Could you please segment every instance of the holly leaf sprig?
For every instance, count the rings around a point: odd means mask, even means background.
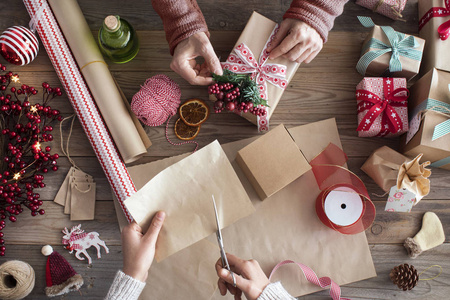
[[[256,106],[261,105],[269,107],[267,100],[261,98],[259,90],[258,85],[255,81],[251,79],[250,75],[246,74],[238,74],[226,69],[223,70],[223,75],[212,74],[213,79],[217,83],[231,83],[241,91],[240,96],[236,99],[239,103],[246,102],[252,102]]]

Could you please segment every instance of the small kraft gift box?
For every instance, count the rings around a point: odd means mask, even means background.
[[[424,52],[421,74],[424,74],[433,68],[444,70],[450,72],[450,41],[449,37],[450,33],[450,0],[418,0],[419,26],[419,36],[427,41]]]
[[[409,100],[409,110],[410,128],[407,134],[403,138],[401,144],[401,150],[406,156],[413,157],[423,152],[423,158],[432,162],[431,167],[439,167],[450,170],[450,92],[449,88],[450,78],[450,73],[442,70],[432,69],[419,80],[411,87],[411,96]]]
[[[409,80],[415,76],[419,72],[425,41],[423,39],[395,31],[391,26],[381,26],[375,25],[371,18],[358,16],[358,19],[364,27],[372,28],[372,30],[364,41],[361,53],[361,57],[357,64],[357,70],[362,76],[403,77]]]
[[[277,192],[311,169],[311,167],[291,136],[284,125],[279,125],[266,134],[237,152],[236,161],[256,191],[262,201]]]
[[[405,78],[366,77],[357,85],[356,90],[358,125],[357,129],[359,137],[391,137],[398,136],[404,133],[408,130],[408,125],[407,100],[410,92],[406,89],[407,83]]]
[[[261,106],[268,112],[263,116],[257,116],[249,112],[239,114],[252,123],[258,126],[259,131],[268,131],[269,127],[269,120],[278,104],[285,90],[300,65],[281,56],[273,60],[269,58],[269,54],[266,50],[273,39],[278,29],[278,25],[273,21],[254,11],[227,59],[222,65],[222,67],[238,74],[250,74],[252,78],[258,85],[261,98],[268,101],[268,106]],[[210,100],[217,100],[214,96]]]
[[[377,13],[381,14],[394,20],[402,19],[402,11],[403,11],[408,0],[356,0],[356,4],[367,8]]]

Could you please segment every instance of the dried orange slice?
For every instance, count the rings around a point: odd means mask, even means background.
[[[191,140],[195,138],[198,134],[200,130],[200,126],[190,126],[184,123],[180,117],[176,122],[175,125],[175,133],[178,138],[182,140]]]
[[[209,108],[207,104],[201,100],[193,98],[187,101],[180,106],[179,110],[180,116],[183,121],[186,125],[193,126],[198,126],[205,122],[209,115]]]

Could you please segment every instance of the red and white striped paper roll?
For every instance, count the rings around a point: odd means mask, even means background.
[[[43,6],[43,11],[36,25],[37,31],[59,78],[64,88],[73,107],[76,112],[92,146],[125,215],[130,223],[133,219],[122,202],[136,192],[134,184],[116,148],[104,122],[75,61],[53,14],[48,4],[47,0],[23,0],[24,3],[31,17]]]

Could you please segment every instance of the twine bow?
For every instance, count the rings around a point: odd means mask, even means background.
[[[437,17],[443,17],[450,16],[450,0],[445,0],[445,7],[432,7],[428,12],[424,14],[419,22],[419,32],[432,18]],[[438,33],[441,40],[446,40],[450,35],[450,20],[448,20],[440,25],[437,30]]]
[[[417,41],[414,36],[407,36],[403,33],[397,32],[390,26],[380,26],[384,33],[388,39],[390,44],[388,45],[377,39],[373,38],[368,41],[364,46],[362,50],[363,54],[368,48],[379,49],[369,51],[363,55],[358,62],[356,67],[359,73],[364,76],[370,63],[377,58],[387,53],[392,52],[389,64],[389,70],[391,73],[401,71],[402,69],[402,65],[400,59],[401,56],[415,60],[420,61],[422,57],[422,52],[413,48],[417,48],[421,45]],[[370,17],[364,17],[358,16],[359,21],[364,27],[369,28],[374,27],[375,25]]]
[[[357,131],[368,131],[377,117],[383,113],[381,135],[385,135],[390,132],[395,133],[399,131],[403,128],[403,122],[394,107],[405,107],[407,106],[406,102],[409,96],[409,91],[405,88],[398,88],[393,90],[393,78],[383,78],[384,99],[380,98],[379,96],[372,92],[364,90],[356,90],[356,99],[359,101],[358,106],[358,113],[363,111],[369,109],[357,128]]]
[[[393,13],[397,18],[397,20],[399,20],[406,21],[401,19],[403,17],[401,13],[403,9],[401,0],[396,0],[395,3],[396,4],[391,4],[389,5]],[[377,12],[377,11],[382,5],[385,1],[386,0],[379,0],[376,4],[372,10],[373,12]]]
[[[244,43],[239,44],[228,57],[226,62],[222,63],[223,68],[225,68],[239,74],[245,74],[250,73],[253,80],[255,80],[259,85],[260,97],[267,100],[267,82],[268,82],[284,90],[288,83],[286,79],[285,81],[287,67],[285,65],[272,63],[267,63],[269,56],[269,52],[267,52],[267,48],[271,43],[275,35],[278,30],[278,26],[273,30],[261,52],[258,60],[248,46]]]

